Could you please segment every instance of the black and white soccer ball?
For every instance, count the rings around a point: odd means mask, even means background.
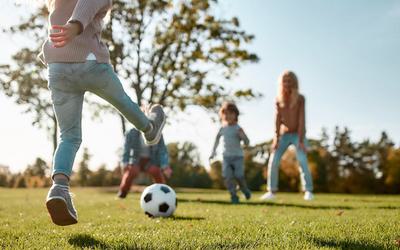
[[[174,212],[177,206],[177,200],[175,191],[167,185],[163,184],[153,184],[153,185],[146,187],[142,193],[140,200],[141,207],[144,211],[147,216],[151,217],[167,217],[171,216]]]

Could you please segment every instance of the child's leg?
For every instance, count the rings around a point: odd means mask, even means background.
[[[82,108],[84,96],[84,92],[76,87],[66,73],[71,65],[69,64],[55,64],[49,64],[49,88],[51,92],[52,101],[60,132],[60,140],[54,155],[53,168],[52,176],[58,174],[62,174],[68,177],[71,176],[72,168],[76,153],[80,146],[82,139],[81,125],[82,113]]]
[[[86,89],[92,92],[104,99],[115,107],[119,111],[138,129],[144,132],[149,125],[149,120],[141,110],[139,106],[134,102],[131,99],[125,92],[121,83],[119,79],[112,69],[111,65],[107,64],[99,64],[97,63],[85,76],[83,80],[87,82],[88,88]]]
[[[165,184],[166,182],[166,181],[160,167],[152,165],[147,169],[147,173],[152,177],[154,183],[160,183]]]
[[[165,123],[165,116],[160,106],[154,105],[150,110],[149,118],[143,113],[138,105],[134,102],[131,99],[125,92],[119,79],[109,64],[95,64],[87,73],[86,71],[82,80],[87,84],[86,89],[94,93],[107,101],[115,107],[120,112],[138,129],[145,132],[146,143],[152,145],[157,143],[161,136],[161,131]]]
[[[250,199],[251,195],[251,192],[248,187],[247,184],[246,179],[245,181],[244,168],[243,157],[235,157],[235,158],[232,163],[232,165],[234,169],[234,175],[239,185],[240,189],[244,195],[245,195],[246,199]]]
[[[77,223],[77,214],[72,202],[69,191],[69,177],[72,171],[72,167],[76,153],[81,143],[81,122],[83,98],[84,93],[75,87],[65,72],[71,64],[49,64],[49,86],[51,93],[54,109],[60,130],[60,141],[54,155],[52,176],[54,181],[52,186],[49,191],[46,203],[47,208],[54,223],[58,225],[68,225]]]
[[[119,190],[118,197],[123,198],[125,198],[130,189],[131,186],[133,181],[138,175],[140,171],[139,167],[135,165],[129,165],[124,171]]]
[[[290,144],[290,139],[287,134],[285,134],[281,136],[279,140],[278,147],[272,154],[270,157],[268,167],[267,187],[269,192],[276,192],[278,189],[278,173],[280,161],[285,151],[286,151]]]
[[[239,201],[238,200],[236,192],[236,184],[234,178],[233,168],[231,162],[231,157],[225,157],[223,158],[222,171],[222,175],[224,179],[225,184],[231,196],[232,202],[236,203]]]

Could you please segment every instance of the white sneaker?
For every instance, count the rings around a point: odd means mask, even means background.
[[[261,196],[260,199],[261,200],[268,200],[266,201],[270,200],[274,200],[276,197],[276,195],[274,193],[270,192],[267,192]]]
[[[308,191],[307,190],[304,194],[304,200],[309,201],[313,200],[314,198],[314,196],[312,192]]]

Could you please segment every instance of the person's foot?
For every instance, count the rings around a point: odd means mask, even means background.
[[[236,196],[231,196],[231,203],[234,204],[239,204],[239,197],[235,195]]]
[[[243,192],[246,199],[247,200],[249,200],[251,197],[252,196],[250,191],[246,191],[248,192]]]
[[[259,198],[261,199],[259,200],[266,200],[264,201],[273,200],[276,198],[276,195],[272,192],[267,192]]]
[[[52,220],[56,225],[63,226],[71,225],[77,223],[77,213],[72,202],[71,194],[69,192],[69,187],[57,184],[53,184],[48,193],[46,202],[46,206]]]
[[[314,198],[314,196],[312,192],[308,191],[307,190],[304,194],[304,200],[309,201],[313,200]]]
[[[166,118],[165,114],[161,105],[156,104],[155,106],[154,104],[146,114],[151,123],[151,127],[148,131],[143,133],[143,137],[146,144],[149,145],[154,145],[158,143],[160,139],[162,134],[162,130],[165,124]]]
[[[122,199],[126,198],[128,192],[124,191],[122,191],[120,190],[117,195],[117,197]]]

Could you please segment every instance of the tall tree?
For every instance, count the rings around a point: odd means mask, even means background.
[[[232,78],[243,63],[258,61],[258,56],[245,50],[245,45],[253,40],[254,36],[247,33],[241,29],[237,18],[226,19],[217,17],[213,13],[219,2],[215,0],[113,0],[113,10],[109,17],[103,37],[110,49],[111,63],[123,82],[127,90],[134,93],[138,103],[160,103],[166,107],[169,112],[184,110],[189,106],[199,106],[209,110],[215,110],[224,99],[249,99],[261,96],[250,89],[236,89],[223,87],[218,81]],[[57,121],[51,105],[51,100],[47,85],[45,66],[37,59],[42,43],[46,37],[48,11],[44,5],[18,24],[2,30],[6,33],[27,39],[27,45],[14,55],[10,64],[0,66],[0,90],[24,108],[25,112],[33,114],[33,124],[48,131],[52,139],[54,151],[57,144]],[[121,117],[122,133],[126,130],[125,119],[113,109],[103,103],[89,97],[85,101],[91,103],[90,108],[94,117],[104,111],[110,111]]]
[[[169,157],[169,163],[171,168],[173,169],[173,173],[170,179],[168,179],[168,183],[172,186],[186,187],[209,188],[211,185],[211,180],[207,172],[204,167],[200,165],[200,159],[197,147],[193,143],[189,142],[182,143],[171,143],[167,145],[168,149]]]
[[[26,40],[26,47],[21,48],[17,53],[12,56],[12,63],[4,65],[0,65],[0,89],[5,95],[9,97],[17,104],[23,107],[24,112],[31,114],[33,119],[32,124],[40,128],[47,130],[51,138],[53,145],[53,150],[55,150],[57,143],[57,124],[55,115],[53,111],[49,92],[47,88],[47,84],[45,66],[37,58],[41,48],[41,44],[46,36],[46,18],[48,14],[47,9],[43,6],[28,18],[19,24],[2,30],[2,32],[18,38]]]
[[[89,168],[89,162],[91,158],[91,156],[89,153],[88,149],[85,146],[83,153],[82,159],[80,163],[79,164],[79,168],[77,174],[77,181],[78,185],[82,186],[86,186],[89,185],[89,180],[91,176],[92,172]]]
[[[255,37],[241,30],[237,18],[225,19],[216,17],[213,13],[218,1],[202,0],[182,0],[178,1],[164,0],[114,0],[110,19],[103,37],[107,40],[111,51],[111,61],[118,74],[124,78],[129,88],[135,93],[138,103],[159,103],[167,107],[169,111],[185,110],[187,106],[195,105],[208,109],[215,109],[224,99],[229,97],[233,99],[250,98],[260,96],[250,89],[231,91],[212,80],[222,78],[230,79],[244,62],[258,62],[258,57],[244,49],[244,44],[251,42]]]

